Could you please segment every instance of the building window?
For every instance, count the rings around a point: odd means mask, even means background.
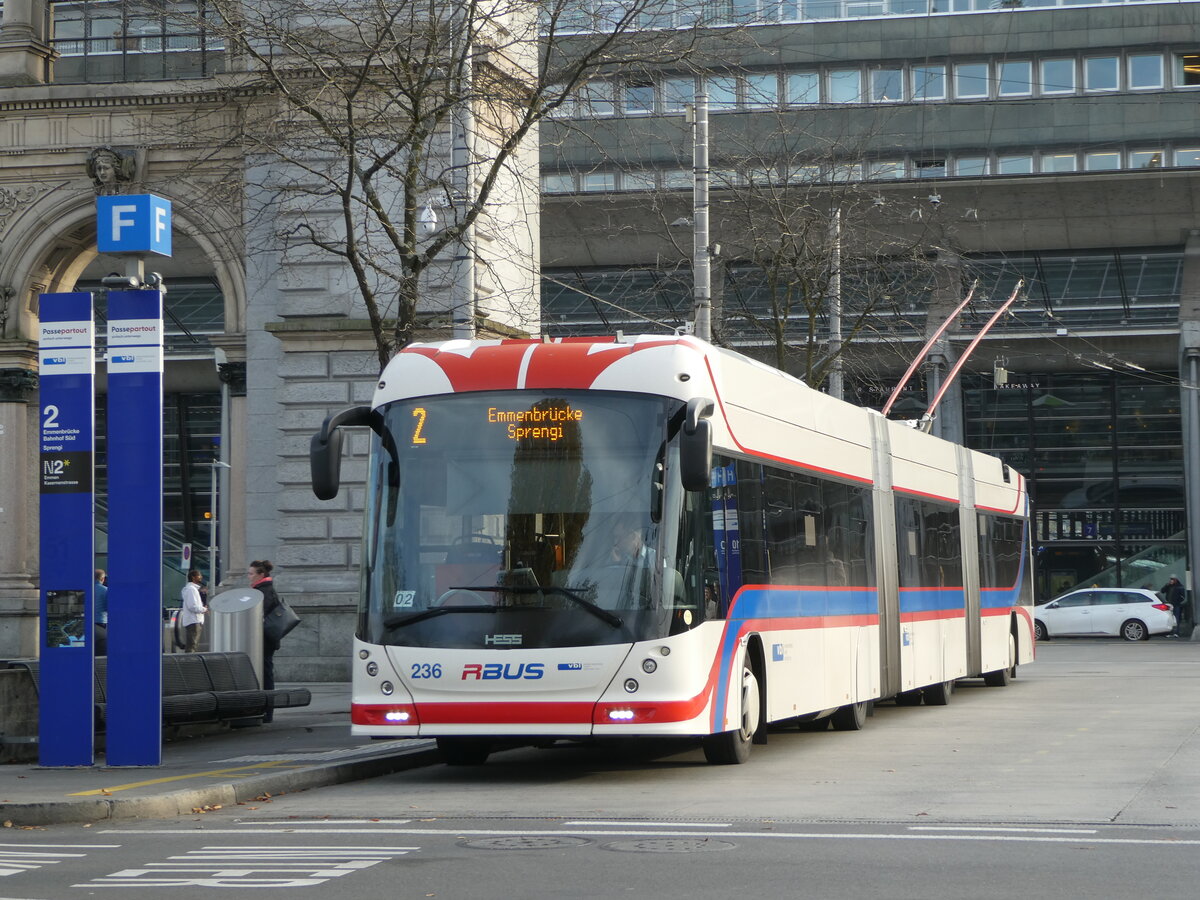
[[[543,174],[541,178],[542,189],[543,193],[572,193],[576,190],[574,176],[571,174],[555,173],[553,174]]]
[[[1077,162],[1075,153],[1063,154],[1046,153],[1041,155],[1041,169],[1042,173],[1073,172],[1077,170]]]
[[[595,172],[582,175],[582,190],[586,192],[603,192],[615,190],[615,175],[612,173]]]
[[[997,157],[997,174],[1003,175],[1026,174],[1031,174],[1033,170],[1033,161],[1030,155],[1010,155]]]
[[[626,115],[647,114],[654,112],[655,92],[653,84],[626,84],[623,91],[623,110]]]
[[[1200,86],[1200,51],[1187,52],[1177,56],[1176,77],[1176,87],[1187,87]]]
[[[65,83],[99,83],[205,77],[224,71],[224,46],[221,38],[208,27],[213,14],[206,0],[185,0],[169,4],[138,2],[130,0],[78,0],[54,3],[54,35],[51,46],[61,55],[55,65],[55,81]]]
[[[1085,170],[1090,171],[1107,171],[1121,169],[1121,153],[1113,151],[1091,152],[1085,155]]]
[[[1075,80],[1076,74],[1075,59],[1051,59],[1042,61],[1040,65],[1041,72],[1040,93],[1044,95],[1074,93],[1076,86]]]
[[[684,111],[685,106],[694,102],[695,83],[693,78],[669,78],[662,83],[663,113],[680,113]]]
[[[856,103],[861,102],[862,96],[861,72],[856,69],[830,71],[828,75],[828,99],[830,103]]]
[[[778,98],[779,82],[776,73],[768,74],[752,74],[745,77],[745,106],[752,108],[775,108],[778,104]]]
[[[1163,54],[1138,54],[1129,56],[1128,61],[1128,82],[1130,90],[1139,90],[1160,89],[1164,86],[1163,69]]]
[[[1200,149],[1183,149],[1175,151],[1175,166],[1192,167],[1200,166]]]
[[[899,69],[877,69],[870,72],[870,97],[873,102],[895,102],[904,100],[903,83],[903,71]]]
[[[690,189],[694,187],[694,173],[690,170],[669,170],[663,173],[663,184],[665,188],[672,189]]]
[[[1024,96],[1030,95],[1032,90],[1032,64],[1028,61],[1008,61],[999,63],[998,68],[998,93],[1001,97]]]
[[[1128,167],[1132,169],[1157,168],[1161,168],[1163,164],[1163,154],[1161,150],[1142,150],[1138,151],[1131,151],[1128,155]]]
[[[738,104],[737,87],[737,76],[713,76],[706,79],[705,85],[708,96],[708,104],[710,109],[716,111],[727,111],[737,109]]]
[[[955,162],[955,174],[959,176],[982,176],[988,174],[988,159],[984,156],[978,156],[976,157],[959,157]]]
[[[946,163],[944,158],[922,158],[913,161],[913,175],[917,178],[927,178],[944,177],[946,174]]]
[[[1084,79],[1085,89],[1090,92],[1105,91],[1116,91],[1119,87],[1119,60],[1115,57],[1093,57],[1084,59]]]
[[[654,171],[642,170],[638,170],[621,173],[621,190],[654,190],[656,186],[656,180]]]
[[[945,80],[945,65],[923,65],[912,67],[912,95],[914,100],[920,101],[944,99],[946,95]]]
[[[967,63],[956,65],[954,69],[955,89],[955,95],[957,99],[980,99],[989,97],[989,69],[987,63]]]
[[[820,87],[819,76],[816,72],[788,73],[786,85],[787,89],[786,102],[791,105],[803,105],[816,104],[820,102]]]
[[[604,117],[613,115],[615,111],[615,105],[614,98],[615,94],[614,83],[606,81],[593,81],[582,86],[579,93],[578,104],[578,114],[582,116]]]
[[[904,177],[904,166],[902,162],[897,161],[869,162],[865,168],[866,178],[872,180],[898,179]]]

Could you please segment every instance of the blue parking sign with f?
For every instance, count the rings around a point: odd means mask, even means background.
[[[97,198],[97,248],[101,253],[130,254],[151,253],[168,257],[172,256],[171,225],[171,202],[153,194],[101,196]]]

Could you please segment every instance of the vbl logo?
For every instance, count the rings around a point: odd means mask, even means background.
[[[544,672],[544,665],[539,663],[523,664],[507,664],[494,663],[490,664],[469,664],[464,666],[460,680],[467,680],[471,678],[478,680],[533,680],[542,679]]]

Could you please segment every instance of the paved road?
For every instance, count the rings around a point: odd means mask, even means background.
[[[127,893],[141,887],[180,897],[210,897],[213,888],[268,887],[324,897],[331,887],[366,897],[502,898],[695,897],[918,898],[1107,897],[1193,898],[1200,883],[1200,646],[1176,642],[1054,641],[1005,689],[962,684],[946,708],[880,706],[862,733],[776,731],[744,767],[707,767],[698,748],[673,745],[515,748],[476,768],[427,767],[178,819],[68,826],[0,833],[0,873],[7,858],[15,874],[0,881],[0,896],[55,899],[115,887]]]

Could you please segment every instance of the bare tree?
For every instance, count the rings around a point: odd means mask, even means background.
[[[856,375],[871,377],[881,357],[903,364],[924,327],[924,311],[934,290],[949,290],[941,262],[955,243],[954,229],[936,199],[934,183],[899,181],[902,165],[887,160],[891,110],[859,108],[810,110],[779,96],[774,75],[739,71],[709,47],[704,65],[688,71],[679,66],[658,81],[658,117],[626,118],[600,130],[581,120],[562,136],[564,161],[584,157],[578,146],[587,146],[598,169],[635,174],[645,194],[617,194],[604,201],[584,194],[552,201],[557,207],[575,203],[589,212],[568,218],[595,225],[596,236],[582,235],[588,257],[598,258],[607,234],[617,234],[616,222],[629,234],[624,241],[632,258],[649,273],[674,274],[692,258],[692,142],[682,118],[680,96],[663,97],[667,88],[688,90],[698,76],[710,98],[710,249],[715,255],[714,277],[723,279],[713,320],[713,340],[750,351],[818,386],[842,365],[857,366]],[[644,308],[635,293],[651,279],[628,279],[628,296],[593,298],[627,310]],[[575,235],[558,240],[561,256],[548,264],[569,260]],[[663,145],[673,145],[674,158],[664,159]],[[589,126],[601,137],[587,142]],[[734,50],[751,38],[741,33]],[[648,161],[644,147],[660,155]]]
[[[490,242],[515,235],[512,248],[494,247],[490,258],[502,267],[521,255],[536,259],[536,169],[538,124],[576,94],[595,75],[619,66],[669,62],[686,56],[693,37],[689,31],[640,31],[660,0],[589,3],[566,0],[208,0],[236,70],[224,76],[239,108],[239,149],[269,174],[270,183],[247,188],[286,209],[282,237],[289,252],[328,254],[345,261],[372,327],[380,366],[413,338],[419,316],[429,313],[431,277],[459,277],[451,267],[475,253],[474,229]],[[474,292],[454,298],[456,318],[473,319]],[[504,303],[503,267],[491,279],[492,307]],[[536,285],[529,271],[526,302],[536,316]]]

